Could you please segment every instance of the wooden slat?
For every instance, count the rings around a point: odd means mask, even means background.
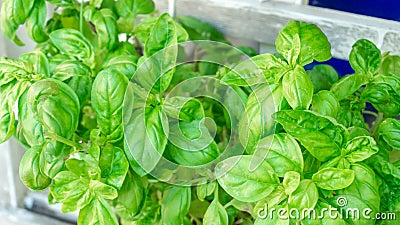
[[[352,45],[357,39],[365,38],[372,41],[384,50],[391,50],[392,52],[400,54],[400,23],[396,22],[327,9],[303,5],[298,5],[272,1],[262,2],[231,0],[175,0],[176,4],[175,9],[176,15],[191,15],[207,21],[229,36],[252,39],[261,43],[273,43],[280,29],[290,20],[300,20],[317,24],[326,34],[332,45],[332,52],[335,57],[344,59],[348,57]]]

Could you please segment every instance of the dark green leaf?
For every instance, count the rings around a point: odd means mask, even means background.
[[[395,119],[389,118],[387,118],[380,124],[379,129],[379,135],[388,145],[394,149],[400,150],[400,121]]]
[[[330,120],[329,118],[318,115],[310,111],[290,110],[283,110],[275,114],[276,120],[283,126],[287,133],[288,133],[297,139],[314,157],[323,162],[340,155],[340,148],[344,143],[347,133],[343,127]]]
[[[361,39],[356,42],[352,47],[350,54],[349,59],[350,64],[356,73],[367,75],[373,75],[378,72],[380,65],[382,59],[380,50],[376,46],[374,43],[365,39]]]
[[[313,69],[311,70],[306,71],[307,73],[310,77],[314,86],[314,93],[316,93],[322,90],[329,90],[334,83],[339,80],[339,76],[335,69],[332,66],[328,65],[321,64],[313,67]]]

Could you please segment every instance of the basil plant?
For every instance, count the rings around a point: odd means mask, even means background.
[[[18,45],[24,45],[15,31],[24,24],[28,35],[36,44],[35,50],[14,58],[0,57],[0,143],[14,137],[26,150],[19,167],[19,175],[23,183],[33,191],[48,190],[49,204],[61,204],[63,213],[78,211],[77,223],[81,225],[154,224],[179,225],[288,224],[397,224],[400,216],[400,56],[382,52],[370,41],[363,39],[354,43],[348,59],[355,73],[340,77],[333,67],[319,63],[331,59],[331,46],[325,34],[315,25],[298,21],[288,21],[276,38],[276,53],[257,54],[253,48],[242,46],[234,47],[223,35],[210,25],[190,16],[175,17],[158,13],[152,0],[95,0],[85,1],[63,0],[3,0],[0,15],[0,28],[5,36]],[[47,5],[53,5],[52,17],[48,18]]]

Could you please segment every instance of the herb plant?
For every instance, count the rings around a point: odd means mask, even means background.
[[[167,14],[158,15],[151,0],[93,0],[80,2],[69,0],[3,0],[0,17],[0,27],[5,36],[19,45],[24,45],[16,34],[17,28],[25,23],[29,37],[38,44],[34,51],[21,55],[18,59],[0,58],[0,143],[14,136],[26,149],[19,169],[21,181],[34,192],[49,189],[49,203],[62,203],[62,212],[79,211],[78,224],[86,225],[139,224],[223,224],[397,224],[395,220],[375,220],[377,213],[393,213],[400,218],[400,120],[400,56],[383,53],[369,40],[359,40],[353,46],[348,59],[355,73],[342,77],[329,65],[320,64],[307,71],[304,67],[315,61],[322,62],[331,59],[330,42],[316,25],[291,20],[281,31],[276,40],[276,53],[257,54],[249,47],[234,48],[224,36],[208,24],[191,17],[172,17]],[[267,219],[259,215],[266,205],[271,208],[291,210],[315,209],[320,218],[300,216],[282,219],[275,210]],[[348,208],[369,209],[372,219],[360,218],[348,212]],[[47,4],[54,4],[56,9],[51,18],[46,21]],[[336,207],[335,218],[329,217],[323,209]]]

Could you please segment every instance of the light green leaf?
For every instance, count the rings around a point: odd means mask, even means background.
[[[101,170],[101,178],[105,179],[105,183],[112,186],[117,189],[120,189],[123,184],[124,180],[129,168],[129,164],[126,158],[123,150],[117,147],[110,145],[108,145],[101,150],[99,162],[99,166]]]
[[[329,168],[329,167],[321,170],[316,173],[312,176],[312,181],[319,187],[326,190],[337,190],[345,188],[352,184],[353,183],[355,174],[353,170],[345,169]]]
[[[297,63],[303,66],[308,64],[315,60],[321,62],[328,60],[332,57],[330,52],[331,48],[329,41],[325,35],[316,25],[303,22],[295,21],[291,21],[285,25],[285,26],[280,32],[275,42],[276,47],[278,52],[284,56],[288,61],[292,63],[291,65],[294,66],[293,61],[297,61]],[[293,48],[297,48],[298,44],[298,38],[300,43],[300,52],[293,52]]]
[[[215,172],[218,178],[218,181],[221,186],[228,194],[237,199],[244,202],[253,202],[258,201],[267,196],[272,192],[279,183],[279,180],[272,167],[265,161],[254,170],[250,171],[253,156],[247,155],[236,156],[226,159],[216,165]]]
[[[289,135],[284,133],[274,134],[261,139],[259,144],[256,148],[254,152],[254,157],[252,167],[256,168],[262,161],[257,162],[256,160],[265,160],[271,165],[275,172],[279,177],[284,177],[287,172],[295,171],[302,174],[304,165],[302,152],[299,145],[295,139]]]
[[[322,90],[313,96],[312,102],[311,105],[311,110],[325,116],[330,116],[328,117],[336,118],[337,115],[339,111],[340,105],[334,94],[331,92],[326,90]]]
[[[298,188],[290,195],[288,200],[289,208],[297,208],[300,212],[305,209],[313,209],[316,205],[319,197],[318,190],[316,186],[311,180],[307,179],[301,181]]]
[[[344,151],[345,157],[350,163],[360,162],[370,157],[374,154],[376,154],[379,150],[379,149],[373,137],[367,136],[361,136],[353,139],[347,142],[345,147],[343,151]]]
[[[229,223],[228,215],[225,209],[217,199],[215,199],[210,205],[204,215],[203,224],[206,225],[225,225]]]
[[[78,220],[78,224],[81,225],[117,225],[119,224],[117,219],[111,207],[106,201],[101,198],[94,198],[90,203],[79,212]]]
[[[283,180],[282,184],[285,189],[285,193],[288,195],[290,195],[297,189],[300,184],[300,180],[301,178],[299,173],[294,171],[288,171],[290,172],[286,172]]]
[[[176,225],[180,225],[184,223],[184,218],[189,210],[191,198],[191,191],[190,187],[183,187],[175,186],[166,190],[163,194],[163,198],[161,202],[161,216],[163,224]]]
[[[283,76],[282,82],[282,86],[283,94],[290,106],[294,109],[308,109],[311,103],[313,94],[313,84],[310,78],[306,73],[302,66],[297,66],[292,70],[290,70],[287,74]]]

